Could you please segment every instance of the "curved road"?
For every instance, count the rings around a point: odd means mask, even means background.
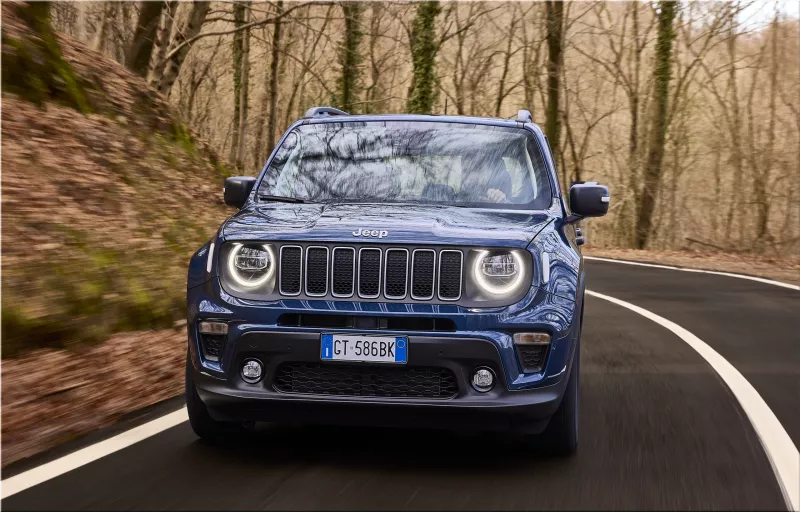
[[[524,452],[515,440],[496,436],[417,431],[336,428],[338,447],[319,440],[331,427],[282,428],[265,426],[250,437],[222,446],[212,446],[199,442],[185,422],[102,458],[3,499],[3,510],[54,509],[441,509],[787,509],[787,505],[762,443],[736,397],[710,365],[679,336],[640,314],[600,298],[587,296],[582,348],[581,415],[581,443],[577,456],[567,459],[547,458]],[[587,260],[590,290],[640,306],[685,328],[716,350],[746,378],[775,414],[796,447],[800,441],[800,291],[736,278]],[[10,468],[2,474],[5,479],[102,438],[181,407],[181,400],[174,400],[128,423]]]

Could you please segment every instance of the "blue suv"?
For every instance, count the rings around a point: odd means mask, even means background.
[[[240,210],[223,223],[215,237],[193,254],[188,271],[187,310],[189,338],[186,371],[186,401],[192,429],[202,438],[217,438],[248,429],[255,421],[437,427],[513,431],[544,440],[547,447],[562,454],[576,451],[578,436],[578,384],[585,277],[578,220],[608,212],[608,189],[595,183],[573,183],[568,202],[562,193],[547,138],[524,109],[513,119],[412,115],[353,115],[328,107],[314,107],[286,131],[258,178],[236,176],[225,181],[224,200]]]

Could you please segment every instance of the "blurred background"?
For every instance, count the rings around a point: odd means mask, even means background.
[[[583,180],[608,184],[614,201],[608,216],[585,225],[587,253],[747,273],[800,283],[800,25],[797,2],[422,2],[35,2],[2,2],[2,458],[5,465],[117,420],[122,415],[181,393],[186,340],[183,319],[187,260],[231,212],[221,201],[222,179],[235,174],[257,175],[284,129],[313,105],[331,105],[353,113],[416,113],[508,117],[525,107],[548,134],[563,186]]]

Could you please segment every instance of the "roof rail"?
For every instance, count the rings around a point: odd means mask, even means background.
[[[527,110],[521,109],[523,110],[519,110],[516,119],[519,122],[524,123],[528,123],[532,122],[531,113]]]
[[[319,117],[327,116],[344,115],[349,115],[348,113],[338,109],[331,107],[321,106],[316,107],[312,107],[305,113],[304,118]]]

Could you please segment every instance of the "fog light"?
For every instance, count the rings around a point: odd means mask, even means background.
[[[548,345],[551,341],[551,336],[546,333],[515,333],[513,336],[514,345]]]
[[[207,321],[199,322],[198,329],[201,334],[218,335],[226,335],[228,331],[228,327],[227,323],[221,322]]]
[[[482,367],[475,370],[472,377],[472,384],[475,389],[480,392],[487,392],[491,390],[494,384],[495,376],[491,369],[484,367]]]
[[[256,360],[252,359],[248,360],[243,364],[241,374],[244,381],[248,383],[256,383],[261,379],[263,372],[262,368],[262,364]]]

